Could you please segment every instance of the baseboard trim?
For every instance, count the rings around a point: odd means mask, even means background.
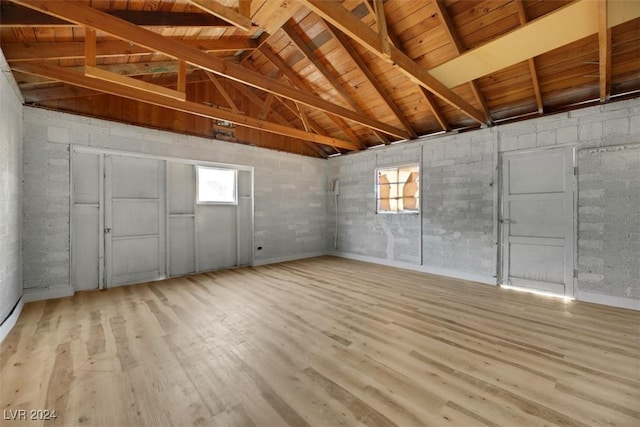
[[[640,311],[640,300],[634,299],[610,296],[602,294],[582,291],[577,291],[576,299],[579,301],[598,304],[633,310]]]
[[[314,251],[316,252],[311,252],[286,256],[262,259],[257,259],[253,262],[252,266],[258,266],[278,263],[298,260],[317,257],[327,255],[327,252],[323,251]]]
[[[1,344],[11,331],[15,325],[21,313],[24,306],[24,296],[21,296],[12,311],[6,319],[0,325],[0,342]]]
[[[72,286],[68,285],[66,286],[61,286],[42,288],[38,288],[26,289],[24,292],[24,298],[25,302],[31,302],[52,299],[73,296],[75,292]]]
[[[371,257],[364,256],[356,254],[341,252],[328,252],[327,255],[349,259],[394,267],[421,272],[441,276],[496,286],[497,282],[496,277],[487,276],[471,273],[462,272],[439,267],[424,265],[420,265]]]

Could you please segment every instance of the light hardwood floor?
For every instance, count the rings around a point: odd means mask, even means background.
[[[103,292],[83,292],[69,298],[27,304],[15,328],[0,347],[0,398],[4,419],[17,410],[56,410],[58,418],[44,425],[147,426],[341,426],[485,425],[490,426],[640,426],[640,313],[631,311],[531,295],[489,286],[335,258],[325,257],[254,268],[242,268],[113,289]],[[1,420],[2,425],[38,425],[43,423]]]

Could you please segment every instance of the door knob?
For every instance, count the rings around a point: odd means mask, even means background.
[[[109,233],[111,232],[111,228],[105,228],[104,231],[105,233]]]

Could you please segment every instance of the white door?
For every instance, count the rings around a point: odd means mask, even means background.
[[[502,248],[502,282],[509,285],[545,291],[567,296],[573,296],[574,242],[574,155],[572,146],[553,149],[545,149],[523,152],[505,153],[502,158],[502,184],[501,188],[502,202],[501,222]]]
[[[103,191],[103,159],[102,154],[77,152],[75,148],[72,157],[72,179],[73,196],[71,246],[71,280],[75,291],[94,289],[99,289],[103,279],[103,253],[104,247],[102,243],[103,234]]]
[[[111,155],[106,155],[105,160],[105,257],[106,287],[110,286],[149,281],[161,279],[165,276],[164,223],[164,162],[159,160]]]

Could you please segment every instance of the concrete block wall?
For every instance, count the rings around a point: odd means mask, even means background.
[[[418,147],[423,150],[422,174],[423,220],[421,234],[405,236],[408,242],[422,241],[422,264],[417,269],[492,283],[496,281],[498,263],[497,226],[498,211],[497,170],[499,153],[565,145],[575,146],[578,175],[576,183],[578,211],[577,220],[577,297],[582,300],[640,309],[640,228],[638,216],[640,209],[640,168],[637,155],[640,144],[640,98],[636,98],[484,129],[380,149],[329,159],[329,182],[336,178],[341,178],[342,190],[339,200],[339,254],[381,263],[390,263],[384,233],[394,235],[405,232],[405,224],[386,219],[387,231],[375,214],[375,195],[373,189],[373,172],[377,164],[402,163],[402,151],[413,152]],[[329,217],[335,213],[329,203]],[[327,239],[333,243],[331,231]]]
[[[0,325],[2,325],[11,313],[22,294],[21,241],[21,221],[22,139],[23,135],[22,104],[22,99],[4,58],[0,50],[0,117],[2,121],[0,127]],[[0,341],[4,338],[0,335]]]
[[[482,276],[488,279],[496,275],[496,246],[494,240],[494,153],[495,135],[491,130],[486,129],[463,135],[456,135],[440,138],[424,144],[423,165],[423,264],[431,267]]]
[[[578,152],[580,193],[578,211],[579,218],[578,263],[580,291],[599,294],[604,293],[615,298],[628,298],[640,300],[640,145],[630,147],[585,149]]]
[[[375,169],[381,166],[418,163],[420,158],[420,146],[416,144],[401,144],[382,151],[372,150],[352,155],[339,157],[329,162],[329,173],[328,188],[332,188],[332,184],[335,179],[340,179],[340,193],[338,197],[338,246],[334,249],[335,237],[335,197],[330,193],[328,204],[327,234],[328,244],[336,253],[364,258],[380,259],[390,263],[398,262],[412,264],[420,264],[420,216],[413,214],[376,214],[375,187]]]
[[[256,264],[317,254],[326,252],[325,222],[326,216],[326,162],[322,160],[264,149],[189,136],[35,108],[24,107],[24,228],[23,263],[25,267],[24,288],[31,291],[69,287],[69,197],[69,172],[70,144],[181,158],[250,166],[254,166],[255,198],[255,244],[263,249],[255,252]]]

